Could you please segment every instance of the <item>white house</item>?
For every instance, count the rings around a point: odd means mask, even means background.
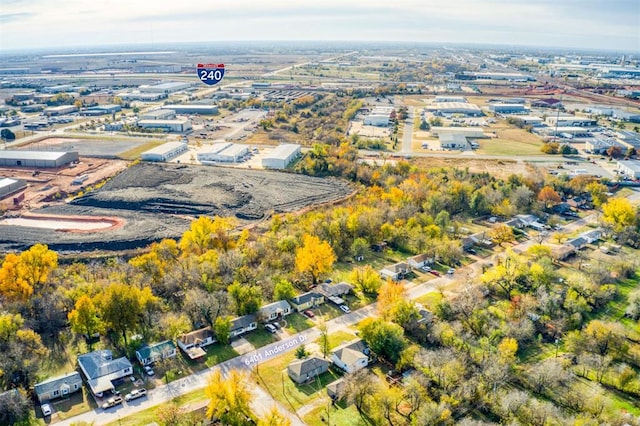
[[[393,281],[398,281],[403,279],[407,274],[411,272],[410,266],[407,263],[401,262],[396,264],[388,266],[379,271],[381,278],[386,279],[390,279]]]
[[[67,396],[82,389],[82,380],[80,374],[75,371],[61,376],[49,379],[39,383],[34,386],[34,391],[40,403],[43,403],[53,399]]]
[[[177,343],[179,348],[188,355],[190,359],[196,359],[206,355],[205,351],[203,348],[216,342],[215,336],[210,326],[181,335],[177,339]]]
[[[369,362],[369,355],[370,351],[362,339],[358,339],[351,342],[340,346],[334,350],[331,356],[332,362],[339,368],[348,373],[352,373],[366,367]]]
[[[408,257],[407,262],[412,268],[417,269],[427,266],[434,263],[434,259],[428,255],[426,254],[422,254],[411,257]]]
[[[257,329],[258,324],[256,315],[250,314],[251,315],[246,315],[232,319],[231,324],[230,333],[230,337],[236,337],[246,333],[253,330]]]
[[[271,321],[278,320],[292,313],[292,307],[288,302],[284,300],[280,300],[261,307],[258,312],[258,316],[262,321],[267,322]]]

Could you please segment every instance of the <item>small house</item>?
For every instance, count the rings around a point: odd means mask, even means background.
[[[290,299],[290,303],[293,308],[298,312],[300,312],[317,306],[324,303],[324,295],[314,292],[307,292]]]
[[[575,250],[580,250],[585,247],[588,243],[585,239],[580,236],[569,240],[564,244],[571,247]]]
[[[327,385],[326,387],[328,396],[334,401],[340,400],[345,396],[346,392],[346,384],[343,378],[341,378]]]
[[[279,320],[288,315],[292,313],[292,307],[288,302],[284,300],[280,300],[263,306],[259,309],[258,313],[258,317],[264,322]]]
[[[426,254],[422,254],[407,258],[407,262],[412,268],[417,269],[433,264],[435,260],[434,258]]]
[[[319,293],[325,296],[326,298],[334,296],[339,296],[346,295],[352,292],[355,286],[345,282],[340,282],[340,283],[333,285],[326,283],[319,284],[315,290]]]
[[[132,366],[129,360],[125,357],[114,359],[110,350],[100,350],[78,356],[78,364],[92,392],[96,395],[100,394],[105,391],[114,390],[114,383],[121,382],[124,378],[133,374]]]
[[[181,335],[177,339],[178,346],[191,360],[201,358],[207,354],[203,348],[216,342],[216,338],[210,326]]]
[[[162,342],[143,347],[136,351],[136,357],[141,365],[145,366],[164,359],[171,358],[176,356],[176,348],[172,341],[167,340]]]
[[[250,314],[235,318],[231,320],[230,337],[232,338],[240,336],[250,331],[256,330],[258,325],[256,315]]]
[[[57,398],[64,397],[82,389],[82,378],[78,372],[73,372],[38,383],[34,387],[34,391],[40,403],[44,403]]]
[[[369,356],[370,352],[364,341],[361,338],[341,346],[340,346],[333,351],[331,358],[332,362],[339,368],[348,373],[352,373],[361,369],[367,366],[369,362]]]
[[[330,362],[317,356],[311,356],[313,357],[292,361],[287,367],[287,372],[290,378],[297,384],[302,384],[328,371]]]
[[[388,266],[383,269],[379,271],[381,278],[385,279],[389,279],[393,281],[399,281],[405,278],[409,274],[411,270],[408,264],[403,262],[401,262],[396,264]]]

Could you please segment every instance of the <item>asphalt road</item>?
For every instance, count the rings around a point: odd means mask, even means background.
[[[406,108],[408,109],[407,117],[405,121],[404,128],[401,153],[406,154],[412,154],[412,148],[411,150],[413,131],[415,111],[414,107],[410,106]]]

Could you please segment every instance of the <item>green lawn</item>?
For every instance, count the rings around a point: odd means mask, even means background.
[[[310,328],[314,326],[314,322],[309,319],[303,315],[299,313],[294,313],[285,317],[287,324],[285,330],[293,334],[297,333]]]
[[[118,157],[124,160],[134,160],[140,157],[141,153],[156,147],[166,142],[167,141],[152,141],[143,144],[124,152],[119,154]]]
[[[260,328],[256,330],[249,333],[243,337],[249,342],[256,348],[262,347],[274,342],[278,340],[277,339],[274,334],[272,334],[263,329]]]
[[[89,396],[87,391],[84,387],[81,392],[77,392],[72,394],[67,398],[52,401],[48,404],[52,405],[54,413],[52,416],[51,420],[61,421],[84,413],[96,408],[97,406],[93,398]],[[38,417],[37,419],[40,424],[45,424],[44,420],[41,416],[39,408],[36,412]]]
[[[224,345],[220,343],[216,343],[207,347],[207,351],[206,359],[204,365],[202,369],[207,368],[225,361],[240,355],[229,345]]]
[[[303,417],[303,421],[310,426],[326,426],[329,421],[331,425],[350,426],[367,426],[372,424],[364,419],[358,412],[354,405],[345,406],[347,405],[343,402],[335,405],[323,404],[318,406]]]
[[[266,388],[271,395],[285,406],[294,411],[305,405],[310,403],[315,399],[326,394],[325,389],[326,385],[338,379],[340,374],[331,370],[319,376],[317,380],[313,381],[308,384],[298,385],[290,379],[286,371],[287,365],[295,359],[295,355],[291,352],[283,355],[262,364],[257,371],[253,371],[253,375],[258,375],[262,387]]]
[[[328,338],[329,340],[329,347],[331,351],[335,348],[356,338],[356,334],[342,330],[329,334]]]
[[[544,155],[540,150],[543,142],[524,142],[512,139],[495,138],[497,139],[479,139],[480,148],[476,152],[479,154],[513,156],[533,156]]]

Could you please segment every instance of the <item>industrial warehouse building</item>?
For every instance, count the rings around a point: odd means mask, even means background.
[[[632,179],[640,179],[640,161],[630,160],[622,160],[617,162],[617,170],[622,174]]]
[[[466,103],[468,102],[466,98],[462,96],[455,96],[441,95],[437,95],[439,96],[435,96],[434,102],[439,103],[453,102]]]
[[[368,125],[385,127],[389,125],[390,121],[391,115],[394,109],[393,107],[377,106],[364,118],[363,123],[364,125]]]
[[[0,166],[7,167],[36,167],[51,168],[60,167],[78,160],[79,156],[78,152],[31,151],[22,151],[2,150],[0,153]]]
[[[156,129],[168,132],[175,132],[180,133],[185,132],[192,129],[191,122],[190,120],[184,120],[177,119],[173,120],[139,120],[137,124],[140,127],[144,129]]]
[[[168,105],[165,105],[160,108],[163,110],[172,110],[178,114],[190,114],[213,115],[218,114],[219,110],[217,105],[213,104],[172,104]]]
[[[26,188],[26,181],[20,179],[2,178],[0,176],[0,199],[4,198],[7,196]]]
[[[140,120],[171,120],[175,119],[176,114],[174,110],[166,109],[158,109],[152,110],[146,112],[140,116]]]
[[[592,127],[597,126],[597,119],[586,118],[571,116],[550,116],[545,119],[545,123],[550,126],[575,127]]]
[[[146,161],[165,162],[188,150],[188,144],[181,142],[168,142],[161,145],[150,150],[146,151],[141,154],[141,160]]]
[[[541,117],[530,115],[510,115],[506,118],[511,118],[519,120],[525,125],[539,126],[543,124],[543,120]]]
[[[479,116],[483,114],[480,107],[474,104],[465,102],[437,102],[430,105],[425,108],[429,111],[434,112],[438,112],[444,114],[451,114],[456,113],[465,114],[471,116]]]
[[[48,107],[44,109],[43,113],[48,116],[54,116],[63,115],[71,113],[78,111],[78,108],[74,105],[60,105],[62,106],[58,106]]]
[[[166,82],[155,85],[143,85],[138,88],[141,93],[155,93],[168,95],[169,94],[190,88],[192,85],[191,83],[179,82]]]
[[[241,144],[221,143],[212,144],[212,149],[207,152],[199,153],[197,159],[203,163],[212,162],[235,163],[240,162],[249,151],[249,146]]]
[[[507,103],[492,103],[488,105],[488,110],[498,114],[510,114],[527,113],[527,108],[523,104],[513,103],[515,104]]]
[[[262,166],[266,169],[283,169],[285,168],[300,155],[301,150],[301,146],[297,144],[281,144],[271,153],[262,158]]]
[[[80,115],[87,116],[98,116],[102,115],[113,114],[122,110],[122,106],[115,104],[110,104],[108,105],[102,105],[90,107],[84,109],[80,111]]]

